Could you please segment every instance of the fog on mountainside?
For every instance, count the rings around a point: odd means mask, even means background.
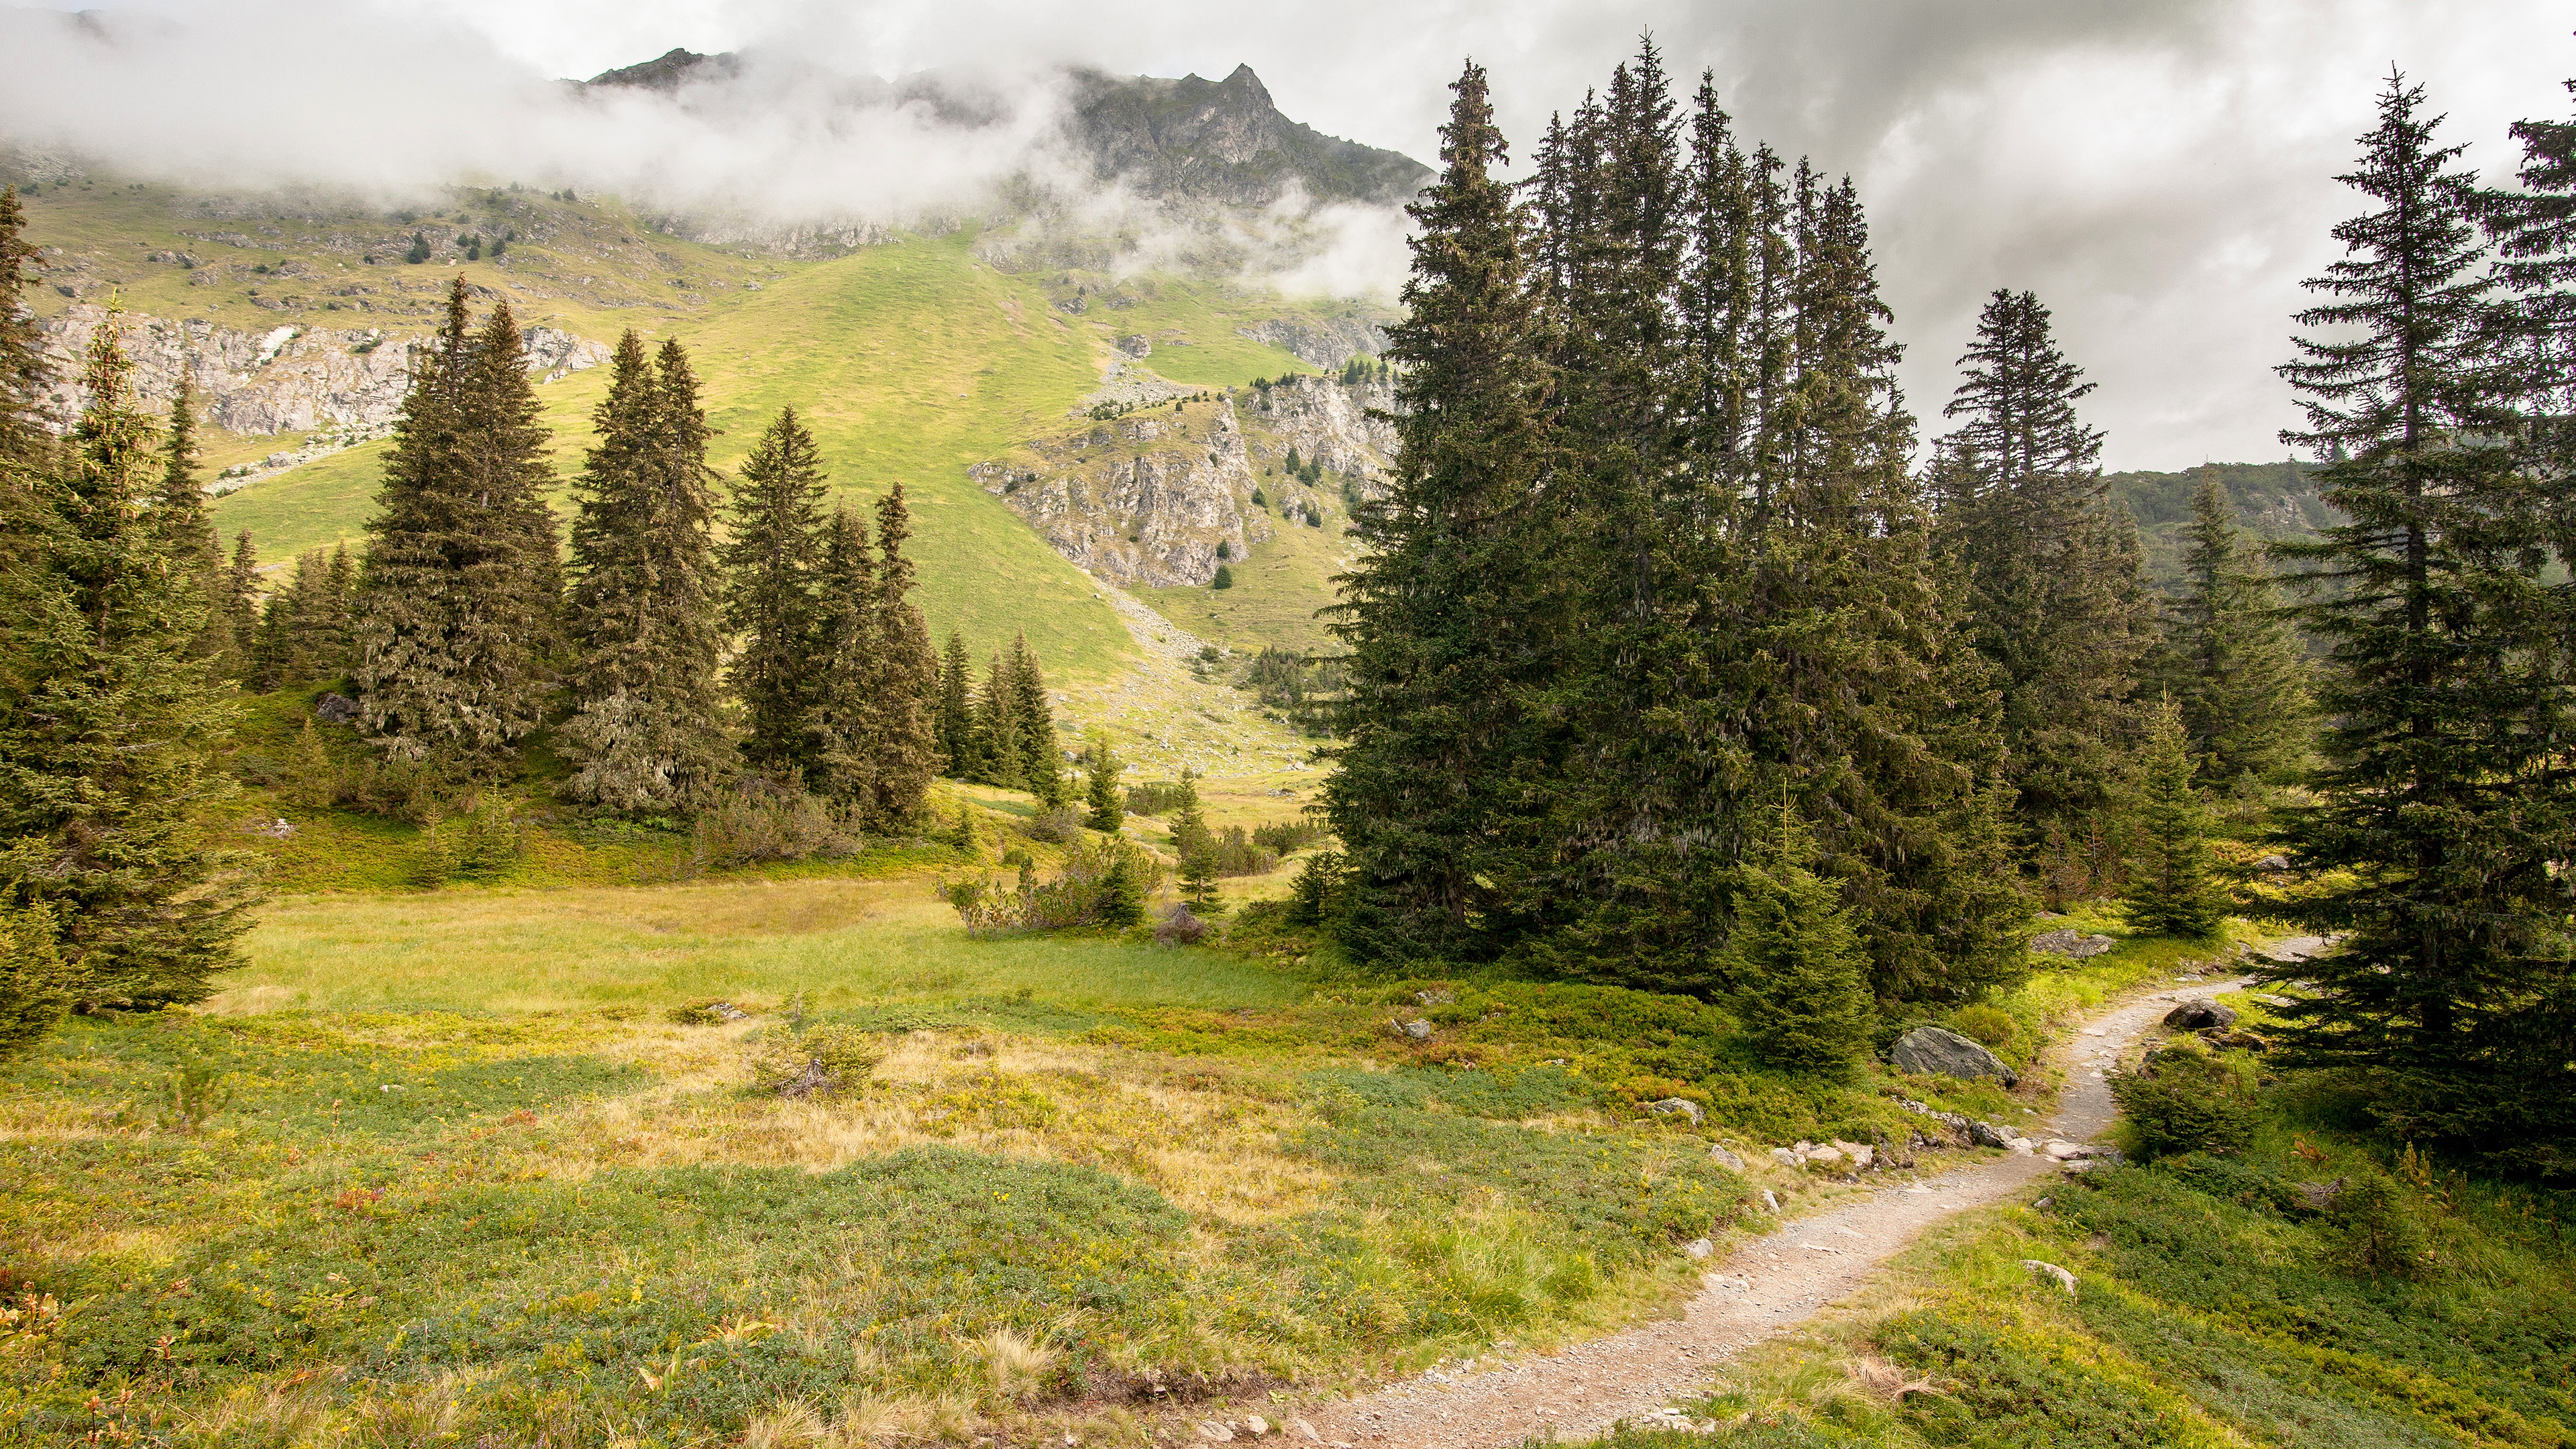
[[[1295,291],[1390,292],[1402,266],[1400,203],[1431,173],[1409,157],[1321,134],[1282,115],[1248,64],[1221,81],[1127,77],[1047,65],[974,73],[952,69],[888,80],[833,72],[776,51],[704,56],[680,50],[582,82],[550,79],[448,30],[381,17],[278,13],[218,27],[117,12],[0,11],[0,45],[22,60],[0,102],[0,144],[35,159],[202,187],[334,189],[382,206],[416,201],[444,186],[505,181],[619,194],[679,235],[807,253],[870,243],[898,229],[984,222],[996,247],[1051,265],[1069,237],[1085,238],[1084,264],[1248,274]]]

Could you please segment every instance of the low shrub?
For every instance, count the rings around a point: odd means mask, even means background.
[[[1186,792],[1180,783],[1159,781],[1128,787],[1124,812],[1131,815],[1159,817],[1179,807]]]
[[[1026,868],[1015,890],[985,878],[947,883],[941,893],[958,912],[970,935],[981,938],[1016,930],[1053,930],[1084,926],[1128,927],[1143,924],[1145,902],[1162,881],[1161,867],[1142,848],[1120,837],[1079,842],[1068,851],[1059,877],[1041,885]]]
[[[864,839],[830,803],[802,791],[749,789],[722,793],[697,814],[693,829],[693,858],[702,867],[717,868],[763,862],[848,856],[860,849]]]
[[[1084,812],[1072,806],[1064,805],[1041,810],[1023,826],[1024,833],[1031,839],[1048,843],[1066,843],[1079,838],[1084,828]]]
[[[2337,1258],[2346,1271],[2373,1277],[2415,1278],[2432,1262],[2431,1240],[2418,1201],[2400,1182],[2373,1170],[2352,1177],[2334,1195],[2325,1215],[2336,1236]]]
[[[1199,944],[1210,932],[1208,924],[1194,913],[1186,903],[1176,903],[1156,926],[1155,939],[1159,944],[1185,946]]]
[[[1265,874],[1277,866],[1281,855],[1275,850],[1255,843],[1239,824],[1211,834],[1208,840],[1206,852],[1214,867],[1215,874],[1222,877],[1235,877]]]
[[[2140,1156],[2148,1158],[2190,1152],[2224,1153],[2241,1150],[2252,1140],[2257,1115],[2252,1082],[2239,1064],[2214,1056],[2193,1042],[2178,1042],[2154,1054],[2138,1071],[2114,1075],[2110,1085]]]
[[[850,1025],[828,1023],[802,1028],[789,1025],[769,1029],[752,1038],[751,1066],[755,1085],[762,1090],[792,1097],[806,1097],[817,1091],[845,1090],[863,1083],[882,1057],[875,1037]]]
[[[507,874],[526,855],[527,829],[507,800],[486,795],[456,815],[430,823],[415,843],[409,869],[412,884],[430,889],[454,881],[489,881]]]
[[[1950,1024],[1952,1029],[1990,1048],[2001,1048],[2013,1040],[2018,1025],[2011,1016],[1999,1007],[1983,1003],[1975,1003],[1958,1008],[1952,1013]]]
[[[1258,826],[1250,834],[1251,843],[1284,857],[1297,851],[1322,842],[1330,833],[1321,822],[1301,820],[1292,822],[1280,822]]]

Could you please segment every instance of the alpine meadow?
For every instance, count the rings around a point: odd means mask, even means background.
[[[1797,13],[1513,0],[1479,13],[917,10],[706,5],[675,49],[658,13],[170,6],[0,14],[0,864],[0,1446],[1291,1449],[2576,1445],[2576,80],[2576,51],[2518,1],[2476,18],[2249,0],[2043,16],[1837,0]]]

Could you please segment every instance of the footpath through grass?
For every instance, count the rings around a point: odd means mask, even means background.
[[[2454,1445],[2565,1446],[2576,1436],[2576,1195],[2475,1175],[2366,1134],[2361,1102],[2328,1080],[2302,1076],[2271,1082],[2251,1145],[2087,1173],[2035,1189],[2031,1201],[1957,1221],[1909,1255],[1873,1297],[1814,1330],[1757,1353],[1700,1412],[1715,1432],[1621,1432],[1616,1449],[1802,1449],[2144,1445],[2415,1449]],[[2257,1034],[2268,1026],[2262,1002],[2243,994],[2224,998]],[[2037,1259],[2075,1274],[2072,1294],[2024,1264]]]

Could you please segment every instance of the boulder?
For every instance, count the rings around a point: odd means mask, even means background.
[[[2008,1088],[2017,1084],[2017,1075],[1983,1045],[1963,1035],[1938,1026],[1927,1025],[1916,1028],[1897,1041],[1892,1053],[1893,1064],[1901,1071],[1914,1074],[1944,1075],[1962,1079],[1982,1077],[1998,1079]]]
[[[1808,1149],[1803,1155],[1805,1162],[1830,1166],[1842,1164],[1846,1159],[1845,1154],[1832,1146],[1817,1146]]]
[[[314,713],[316,718],[327,723],[353,723],[359,718],[360,708],[355,700],[335,692],[326,692],[317,699]]]
[[[1850,1159],[1856,1168],[1866,1170],[1871,1166],[1874,1155],[1874,1148],[1869,1145],[1857,1144],[1836,1139],[1830,1145]]]
[[[1426,1020],[1418,1019],[1410,1022],[1399,1022],[1397,1029],[1402,1035],[1415,1040],[1428,1040],[1433,1034],[1432,1024]]]
[[[2077,1281],[2072,1272],[2060,1266],[2040,1260],[2022,1260],[2022,1265],[2037,1278],[2055,1282],[2064,1292],[2071,1294],[2076,1293]]]
[[[2209,1028],[2231,1029],[2237,1019],[2237,1013],[2209,998],[2195,998],[2173,1009],[2163,1019],[2165,1025],[2176,1029],[2197,1031]]]
[[[1203,1439],[1214,1442],[1231,1442],[1235,1437],[1231,1427],[1224,1423],[1213,1421],[1202,1421],[1197,1427],[1198,1434]]]
[[[1995,1148],[2007,1148],[2015,1135],[2006,1129],[1982,1120],[1970,1120],[1967,1129],[1969,1139],[1974,1145]]]
[[[1704,1112],[1700,1105],[1688,1099],[1674,1097],[1659,1100],[1646,1104],[1646,1111],[1659,1116],[1685,1115],[1694,1127],[1701,1125],[1704,1119]]]
[[[1800,1154],[1791,1148],[1777,1147],[1770,1149],[1769,1155],[1780,1165],[1793,1168],[1799,1166],[1802,1161]]]
[[[2030,943],[2030,949],[2035,952],[2062,955],[2078,959],[2088,958],[2108,951],[2114,945],[2110,937],[2103,935],[2083,935],[2070,928],[2059,928],[2034,937]]]
[[[1782,1210],[1776,1195],[1773,1191],[1766,1189],[1761,1193],[1761,1200],[1766,1211],[1776,1215]]]
[[[1722,1145],[1714,1145],[1711,1150],[1711,1158],[1726,1170],[1740,1174],[1746,1170],[1746,1164],[1743,1158]]]
[[[2291,863],[2284,855],[2274,854],[2263,857],[2253,863],[2253,868],[2259,872],[2272,873],[2289,871]]]
[[[1130,335],[1118,338],[1115,344],[1119,350],[1134,358],[1141,359],[1148,357],[1152,350],[1150,341],[1142,335]]]
[[[1687,1256],[1695,1260],[1705,1260],[1714,1254],[1714,1244],[1710,1239],[1703,1237],[1692,1240],[1685,1245],[1683,1250]]]

